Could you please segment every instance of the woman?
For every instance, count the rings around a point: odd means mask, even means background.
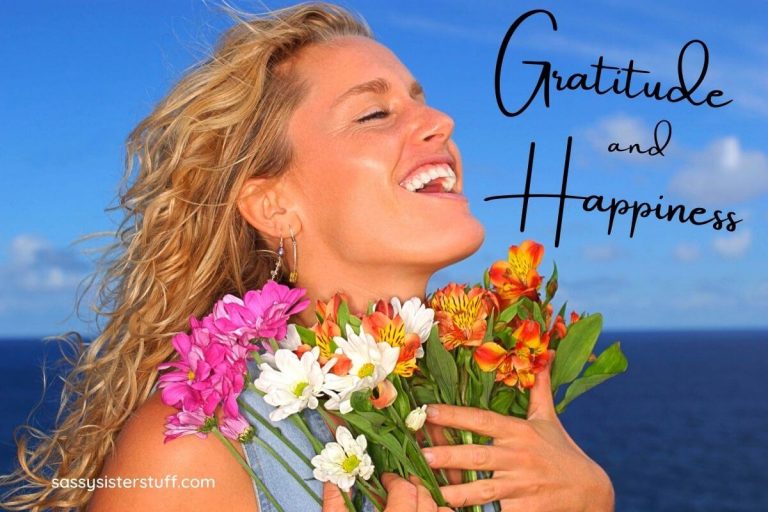
[[[264,507],[245,472],[217,439],[182,438],[163,444],[165,418],[171,411],[154,392],[158,364],[172,357],[172,334],[186,329],[189,315],[204,316],[219,297],[262,286],[276,261],[268,255],[284,239],[297,246],[298,259],[282,262],[314,301],[343,289],[356,309],[375,298],[424,296],[428,279],[436,270],[471,255],[483,242],[483,230],[461,193],[464,179],[460,156],[451,138],[453,120],[426,105],[420,85],[390,51],[373,40],[365,24],[338,7],[313,3],[279,11],[261,19],[241,20],[222,37],[213,56],[190,71],[134,130],[127,141],[127,180],[131,183],[120,199],[126,216],[104,274],[101,297],[107,322],[102,333],[86,350],[70,376],[62,419],[56,429],[34,446],[20,445],[22,471],[15,479],[27,486],[0,505],[10,510],[74,509],[105,510],[211,510],[254,511]],[[443,406],[430,408],[432,424],[477,429],[495,439],[492,447],[435,447],[427,453],[434,468],[495,470],[492,480],[446,486],[443,491],[451,506],[502,500],[503,507],[537,510],[613,510],[613,491],[607,475],[575,445],[556,418],[545,374],[535,389],[528,421],[468,409]],[[101,477],[163,476],[215,478],[215,489],[133,488],[89,489],[53,487],[52,479]],[[389,510],[433,510],[437,508],[418,483],[388,476]],[[325,510],[335,510],[343,501],[337,491],[325,487]],[[304,312],[298,322],[311,323],[311,313]]]

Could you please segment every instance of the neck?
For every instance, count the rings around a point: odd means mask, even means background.
[[[388,300],[394,296],[404,300],[414,297],[425,299],[427,284],[433,272],[425,270],[416,270],[406,271],[401,268],[378,267],[374,269],[365,267],[359,267],[340,269],[333,269],[326,266],[321,269],[308,269],[300,275],[296,286],[307,289],[306,296],[311,302],[309,307],[297,316],[299,323],[308,327],[315,323],[315,305],[317,300],[326,301],[337,292],[343,292],[349,299],[350,310],[357,313],[364,312],[369,303],[381,299]]]

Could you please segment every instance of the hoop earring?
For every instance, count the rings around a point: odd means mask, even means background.
[[[283,237],[280,237],[279,245],[277,251],[277,258],[276,262],[275,267],[271,272],[271,280],[277,281],[277,276],[282,266],[282,262],[284,251],[284,242]]]
[[[297,283],[298,277],[298,270],[297,247],[297,242],[293,231],[291,226],[289,224],[289,231],[292,245],[293,265],[291,271],[289,275],[289,282],[293,284]]]

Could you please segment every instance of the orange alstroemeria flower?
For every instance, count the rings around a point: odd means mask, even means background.
[[[452,283],[434,293],[430,301],[430,307],[435,310],[435,318],[438,324],[439,336],[446,349],[451,350],[459,346],[479,346],[485,335],[487,327],[487,318],[491,311],[498,310],[498,303],[496,297],[483,288],[476,287],[467,292],[464,285]]]
[[[538,299],[538,289],[543,279],[536,269],[543,258],[544,250],[543,245],[527,239],[518,246],[510,246],[508,261],[497,261],[490,267],[489,272],[490,281],[494,287],[500,299],[502,309],[516,301],[521,297],[527,297],[533,300]]]
[[[337,317],[338,311],[342,302],[348,302],[348,297],[344,294],[339,292],[333,295],[329,301],[325,302],[318,300],[316,304],[316,312],[319,316],[321,322],[330,321],[338,324],[338,319]]]
[[[387,303],[380,300],[376,305],[374,312],[363,317],[361,327],[365,332],[373,336],[376,342],[386,342],[391,346],[400,348],[398,359],[394,372],[405,377],[411,377],[417,368],[416,354],[421,345],[421,339],[418,333],[406,333],[403,319],[399,315],[395,314],[393,308]]]
[[[496,371],[495,381],[502,381],[509,386],[517,386],[520,390],[532,387],[535,381],[535,375],[545,367],[549,359],[548,347],[549,337],[548,333],[541,334],[538,322],[531,320],[525,320],[522,324],[513,334],[515,346],[509,350],[494,342],[483,343],[474,351],[474,358],[480,369],[487,372]]]
[[[334,354],[336,348],[333,339],[336,336],[341,336],[341,329],[335,322],[327,318],[321,323],[317,323],[311,328],[316,336],[316,346],[320,348],[319,360],[320,364],[325,364]]]

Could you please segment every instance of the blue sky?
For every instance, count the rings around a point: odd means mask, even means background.
[[[487,241],[476,255],[439,273],[433,282],[476,280],[483,267],[506,256],[506,247],[529,237],[548,247],[542,269],[548,272],[555,259],[561,272],[561,298],[578,310],[603,311],[608,329],[766,327],[768,306],[768,272],[765,265],[768,212],[768,58],[768,12],[762,2],[675,1],[647,3],[595,0],[578,2],[344,1],[366,18],[380,41],[392,48],[425,87],[428,101],[456,119],[455,139],[463,152],[471,207],[487,228]],[[0,2],[0,54],[6,71],[0,75],[0,217],[0,336],[48,335],[72,328],[92,333],[94,328],[73,316],[76,285],[91,270],[93,255],[84,252],[100,243],[71,244],[87,234],[113,230],[117,219],[103,211],[113,201],[122,170],[123,143],[129,131],[190,65],[202,57],[229,20],[201,1],[186,0],[155,2],[141,1]],[[681,48],[690,39],[703,39],[709,48],[709,69],[696,97],[718,88],[734,103],[720,109],[575,91],[552,91],[550,108],[544,108],[540,96],[525,113],[509,119],[499,112],[494,95],[494,68],[501,39],[512,21],[534,7],[552,10],[560,29],[553,33],[543,17],[529,19],[513,37],[506,55],[503,93],[510,106],[519,106],[535,85],[538,69],[520,64],[522,60],[548,61],[563,75],[589,71],[601,54],[608,65],[625,66],[630,59],[666,88],[677,84],[676,62]],[[522,193],[530,141],[537,145],[532,192],[559,192],[567,136],[574,136],[568,190],[575,195],[599,194],[606,197],[732,211],[742,220],[733,234],[703,226],[640,219],[634,238],[630,239],[628,218],[618,218],[609,237],[606,214],[584,212],[574,200],[566,206],[560,247],[553,248],[558,202],[531,199],[526,233],[519,233],[521,200],[484,202],[486,195]],[[610,142],[650,146],[654,126],[661,118],[671,121],[673,135],[664,157],[608,153]],[[691,51],[685,67],[693,82],[701,62],[700,52]],[[257,2],[237,2],[238,7],[259,9]],[[288,3],[265,2],[271,8]]]

